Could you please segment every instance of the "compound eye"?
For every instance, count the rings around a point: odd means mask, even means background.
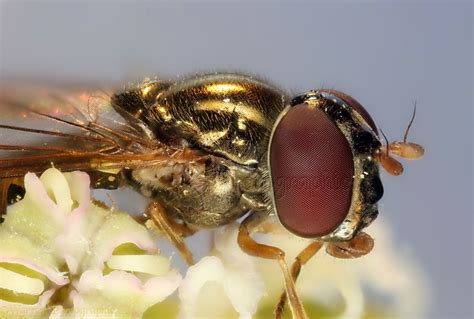
[[[352,196],[354,165],[352,151],[346,139],[338,128],[326,115],[323,111],[305,104],[292,106],[276,125],[270,142],[269,159],[272,178],[275,207],[280,222],[291,232],[302,237],[314,238],[329,234],[340,225],[349,212]]]

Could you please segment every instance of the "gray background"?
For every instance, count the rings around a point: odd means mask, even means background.
[[[386,214],[401,242],[412,246],[433,285],[433,303],[429,318],[472,318],[473,279],[472,262],[473,251],[472,152],[473,145],[472,116],[472,46],[473,10],[470,2],[336,2],[259,3],[237,2],[225,4],[211,3],[91,2],[42,2],[2,1],[1,6],[1,79],[26,78],[124,83],[155,75],[183,75],[199,71],[236,70],[261,75],[294,93],[324,86],[342,90],[356,97],[369,111],[379,126],[393,139],[401,138],[412,111],[414,100],[418,101],[418,115],[410,138],[425,145],[428,152],[422,161],[406,163],[405,175],[396,178],[383,174],[386,192],[381,205],[381,214]]]

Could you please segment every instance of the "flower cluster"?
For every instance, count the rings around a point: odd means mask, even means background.
[[[168,258],[160,255],[156,247],[155,240],[145,228],[134,221],[129,215],[111,210],[90,201],[89,178],[87,174],[78,172],[62,174],[57,169],[48,169],[40,178],[28,173],[25,178],[26,193],[24,199],[11,206],[0,229],[0,241],[2,245],[0,256],[0,317],[22,317],[29,318],[33,316],[58,318],[71,316],[82,317],[113,315],[117,317],[139,317],[151,306],[163,300],[174,292],[180,284],[181,276],[177,271],[171,270]]]
[[[213,250],[188,269],[183,276],[176,270],[171,268],[169,258],[162,256],[156,247],[156,239],[149,230],[128,215],[91,200],[88,174],[77,172],[61,174],[57,169],[48,169],[40,178],[28,173],[25,178],[26,195],[23,199],[10,207],[0,230],[0,317],[99,318],[175,318],[271,318],[273,309],[283,289],[283,281],[277,262],[248,256],[237,246],[238,223],[233,223],[215,232]],[[376,317],[419,317],[426,309],[427,288],[422,272],[409,254],[396,249],[388,227],[379,219],[369,231],[376,241],[376,249],[368,256],[353,260],[338,260],[321,251],[303,268],[296,286],[310,317],[359,318],[369,315]],[[290,265],[297,253],[309,242],[282,231],[264,236],[258,240],[283,248],[287,254],[287,261]],[[367,295],[365,286],[376,294]],[[377,300],[376,295],[384,295],[384,300]]]

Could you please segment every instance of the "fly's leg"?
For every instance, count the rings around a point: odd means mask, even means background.
[[[252,213],[241,223],[238,236],[238,244],[243,251],[250,255],[263,258],[277,260],[283,273],[285,289],[294,318],[299,319],[307,318],[307,317],[301,302],[297,294],[294,281],[291,275],[285,260],[285,255],[284,251],[276,247],[271,246],[258,243],[251,237],[251,234],[256,231],[263,220],[262,216],[257,213]]]
[[[0,223],[2,223],[4,219],[4,215],[6,214],[7,206],[12,204],[24,198],[25,192],[24,183],[23,178],[6,178],[4,179],[0,179]]]
[[[6,179],[0,179],[0,222],[3,222],[4,219],[3,216],[6,212],[8,201],[7,196],[8,198],[8,190],[10,185],[10,181]]]
[[[191,252],[186,245],[184,241],[184,238],[191,235],[195,233],[195,231],[189,228],[186,224],[182,224],[177,222],[167,214],[166,210],[162,206],[159,202],[153,200],[148,206],[146,212],[147,217],[152,220],[154,224],[159,230],[163,232],[179,251],[183,258],[189,266],[193,265],[194,263],[193,257]]]
[[[356,258],[366,255],[373,249],[374,243],[373,239],[367,234],[363,232],[359,232],[353,239],[348,241],[332,242],[327,243],[326,250],[327,253],[334,257],[343,259]],[[310,244],[303,250],[296,257],[291,269],[291,275],[295,283],[302,267],[305,264],[321,249],[323,242],[315,242]],[[275,317],[280,319],[283,313],[286,301],[286,293],[284,292],[281,296],[278,304],[275,310]]]
[[[301,271],[301,267],[307,263],[321,248],[324,242],[317,241],[310,244],[305,248],[296,256],[291,269],[291,273],[292,279],[295,283]],[[287,301],[287,296],[286,292],[283,292],[280,297],[280,300],[275,309],[275,318],[281,318],[285,307],[286,299]]]
[[[371,236],[364,232],[360,232],[351,240],[347,241],[333,242],[329,242],[326,247],[326,252],[332,256],[338,258],[344,259],[357,258],[365,255],[369,253],[373,249],[374,245],[374,241]]]

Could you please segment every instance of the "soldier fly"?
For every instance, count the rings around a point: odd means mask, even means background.
[[[326,89],[314,90],[293,98],[271,84],[245,75],[217,73],[192,77],[177,81],[147,80],[135,87],[110,95],[98,106],[90,102],[93,95],[82,92],[39,95],[25,100],[28,95],[4,88],[1,98],[2,110],[5,114],[12,110],[22,113],[27,118],[38,117],[50,123],[45,129],[11,123],[1,124],[0,154],[1,204],[2,208],[21,192],[21,177],[28,172],[39,173],[53,165],[63,171],[80,170],[89,172],[93,187],[114,189],[127,184],[152,200],[141,221],[150,219],[172,241],[189,265],[193,263],[192,255],[185,245],[184,238],[201,229],[218,227],[243,217],[237,241],[242,250],[251,255],[278,261],[283,273],[285,289],[274,313],[280,318],[287,298],[295,318],[306,318],[305,312],[296,292],[295,283],[301,268],[325,243],[327,253],[340,258],[353,258],[367,254],[373,248],[373,239],[362,230],[378,216],[377,203],[384,193],[379,174],[380,165],[393,175],[401,174],[403,167],[392,155],[408,159],[419,159],[424,153],[423,147],[407,141],[408,127],[404,139],[398,142],[384,143],[371,116],[355,99],[339,91]],[[251,237],[255,232],[271,231],[271,227],[264,227],[270,216],[276,216],[281,225],[292,234],[313,240],[311,244],[298,255],[291,268],[287,267],[282,249],[261,244]],[[29,144],[18,140],[23,135],[49,137],[47,142]],[[49,112],[37,108],[39,103],[49,106]],[[50,129],[53,124],[63,129]]]

